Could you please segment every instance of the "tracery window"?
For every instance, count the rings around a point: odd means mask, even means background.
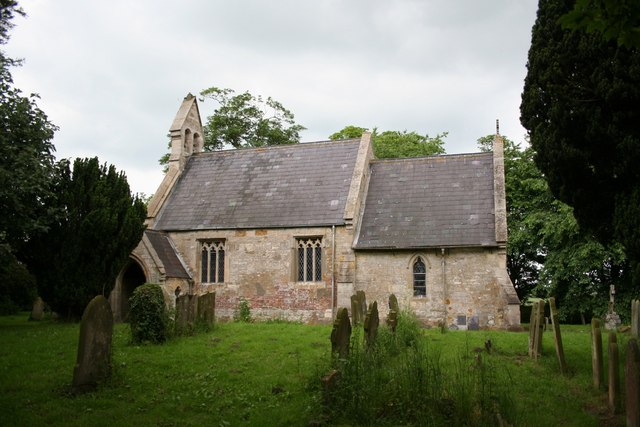
[[[202,241],[201,258],[201,283],[224,283],[225,256],[225,244],[224,240]]]
[[[303,282],[322,281],[322,238],[299,238],[297,241],[297,280]]]
[[[413,264],[413,292],[414,296],[426,296],[426,268],[424,262],[421,257],[417,257]]]

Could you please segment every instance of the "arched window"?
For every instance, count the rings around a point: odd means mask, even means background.
[[[414,296],[426,296],[426,268],[424,262],[421,257],[417,257],[413,264],[413,292]]]

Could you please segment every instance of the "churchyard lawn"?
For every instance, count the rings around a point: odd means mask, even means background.
[[[0,426],[7,426],[240,426],[306,426],[313,421],[321,422],[323,401],[319,379],[329,368],[331,326],[313,326],[282,322],[217,324],[212,331],[189,337],[175,338],[163,345],[131,345],[128,324],[117,324],[114,329],[112,360],[114,376],[94,392],[82,395],[71,395],[70,390],[80,325],[50,321],[28,322],[28,314],[0,317]],[[430,351],[437,352],[445,364],[449,361],[459,369],[474,369],[479,353],[482,361],[509,381],[517,412],[516,426],[610,426],[623,425],[623,417],[609,416],[606,393],[593,391],[591,376],[590,335],[588,326],[563,326],[562,331],[566,358],[570,373],[567,378],[560,376],[554,350],[552,332],[546,332],[543,339],[544,355],[537,363],[527,356],[528,336],[527,332],[459,331],[442,333],[435,329],[423,331]],[[619,334],[620,349],[625,349],[628,335]],[[487,338],[493,343],[490,355],[483,348]]]

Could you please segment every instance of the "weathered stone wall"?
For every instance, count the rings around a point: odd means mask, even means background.
[[[331,227],[236,230],[223,230],[171,233],[171,237],[190,270],[195,272],[193,292],[199,294],[216,291],[216,316],[220,319],[231,318],[242,297],[249,302],[252,316],[259,319],[278,318],[307,322],[331,322],[333,317],[331,299],[333,294],[336,299],[342,292],[332,293],[332,282],[338,290],[342,285],[352,290],[354,259],[350,246],[354,235],[343,227],[335,227],[335,259],[333,255],[333,231]],[[322,237],[322,282],[298,282],[296,275],[297,258],[296,237]],[[225,239],[225,281],[221,284],[202,284],[200,276],[201,249],[200,242],[208,239]]]
[[[476,315],[481,327],[505,328],[519,324],[519,318],[515,318],[515,310],[519,314],[519,306],[511,283],[506,272],[503,250],[486,248],[467,249],[446,249],[443,255],[440,249],[413,251],[370,251],[357,253],[356,290],[365,290],[368,301],[376,300],[380,303],[386,302],[392,293],[396,295],[401,309],[410,307],[425,324],[436,326],[446,316],[446,326],[456,325],[464,328]],[[426,296],[413,297],[413,262],[419,255],[424,260],[426,269]],[[466,321],[462,325],[458,316],[464,316]],[[387,311],[381,309],[381,316],[386,317]],[[514,292],[509,295],[509,288]]]

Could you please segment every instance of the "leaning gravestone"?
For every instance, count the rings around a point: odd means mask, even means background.
[[[604,386],[603,357],[601,330],[601,321],[597,318],[592,318],[592,363],[593,385],[595,389],[599,389]]]
[[[386,321],[388,328],[391,330],[392,334],[396,332],[398,320],[397,316],[397,312],[393,310],[390,310],[387,317]]]
[[[31,315],[30,314],[29,320],[39,321],[43,319],[44,315],[44,302],[41,297],[37,297],[33,304]]]
[[[365,340],[367,347],[374,346],[375,342],[379,325],[379,315],[377,307],[377,301],[374,301],[370,306],[365,319],[364,324]]]
[[[627,427],[640,427],[640,352],[636,339],[630,339],[628,343],[625,364],[625,400]]]
[[[563,347],[561,335],[559,322],[555,302],[555,298],[551,297],[549,299],[550,315],[553,327],[555,347],[561,374],[564,375],[567,373]]]
[[[394,294],[391,294],[389,297],[388,305],[389,303],[389,309],[395,311],[397,314],[400,310],[399,309],[399,306],[397,298]]]
[[[81,393],[93,390],[99,382],[109,378],[111,374],[111,352],[113,325],[113,316],[109,302],[104,296],[99,295],[92,299],[85,309],[81,320],[77,359],[74,369],[72,386],[72,390],[76,393]]]
[[[344,307],[339,309],[335,320],[334,321],[333,327],[331,335],[332,351],[333,354],[337,353],[339,357],[343,359],[348,358],[351,333],[352,328],[351,327],[348,310]]]
[[[619,355],[617,343],[617,337],[615,332],[610,331],[608,335],[608,401],[610,410],[615,414],[619,412],[620,408],[620,386],[619,363]]]

